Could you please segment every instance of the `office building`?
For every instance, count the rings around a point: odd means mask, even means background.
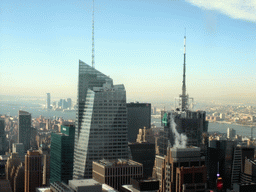
[[[24,192],[24,178],[25,172],[24,173],[25,166],[24,168],[24,164],[23,162],[17,167],[14,177],[14,183],[13,192]]]
[[[25,159],[24,147],[23,143],[13,143],[12,148],[12,152],[14,153],[18,153],[19,157],[22,163],[23,162],[25,161]]]
[[[127,112],[128,130],[128,142],[135,142],[140,128],[145,128],[143,127],[150,128],[151,126],[151,104],[149,103],[140,103],[136,102],[138,103],[127,103]]]
[[[83,179],[81,180],[70,180],[69,183],[69,187],[75,191],[76,192],[102,192],[102,184],[93,179]]]
[[[133,178],[135,179],[131,179],[131,185],[123,185],[121,188],[120,192],[152,192],[158,192],[159,188],[159,182],[158,180],[150,179],[149,180],[138,178]]]
[[[43,169],[42,184],[45,186],[49,186],[50,184],[50,150],[47,146],[46,148],[43,144],[43,146],[39,148],[39,151],[41,155],[42,153],[43,165]]]
[[[187,191],[191,190],[192,191],[205,191],[207,188],[207,170],[205,166],[205,161],[204,157],[201,157],[200,148],[196,147],[187,147],[185,148],[168,148],[167,155],[163,158],[156,157],[156,161],[153,174],[153,178],[158,177],[158,179],[161,174],[160,180],[161,178],[160,184],[161,182],[160,190],[163,192],[171,192],[173,191],[178,192],[182,192],[182,190]],[[156,162],[160,159],[161,161]],[[163,164],[158,164],[161,163]]]
[[[207,150],[206,163],[208,177],[208,187],[213,190],[216,186],[217,175],[223,178],[223,190],[227,189],[231,187],[232,168],[234,157],[234,151],[237,144],[233,141],[223,140],[211,140],[210,142],[209,140],[209,145]],[[241,165],[241,162],[238,164]]]
[[[10,183],[10,181],[6,180],[0,180],[0,186],[1,192],[11,192],[12,191]]]
[[[50,165],[50,183],[52,183],[58,181],[68,184],[68,180],[72,180],[73,174],[73,169],[74,147],[74,142],[75,128],[73,125],[69,125],[65,126],[61,125],[61,133],[52,133],[51,136],[51,144]]]
[[[232,128],[227,128],[227,138],[232,140],[233,139],[235,138],[236,134],[236,130],[235,130]]]
[[[72,101],[71,98],[67,98],[67,108],[71,109],[72,105]]]
[[[51,105],[50,97],[50,93],[47,93],[46,107],[46,109],[49,109],[47,110],[51,109],[50,103]]]
[[[152,176],[152,174],[155,158],[155,144],[153,143],[129,143],[128,145],[130,149],[133,161],[143,164],[143,174],[144,178],[147,178]]]
[[[6,146],[6,141],[5,126],[5,120],[0,117],[0,155],[4,155],[5,154]]]
[[[233,161],[232,167],[231,182],[231,186],[235,184],[233,183],[238,183],[242,182],[241,179],[241,174],[245,172],[245,165],[246,159],[253,160],[254,158],[254,147],[243,147],[239,145],[238,145],[234,148]],[[248,161],[247,162],[248,164]],[[256,183],[256,180],[255,181]]]
[[[159,132],[159,137],[156,142],[158,155],[167,155],[167,150],[168,144],[169,142],[171,146],[178,145],[180,144],[175,143],[177,137],[179,137],[183,134],[186,138],[186,146],[195,146],[200,147],[202,143],[203,139],[203,134],[207,132],[208,130],[208,121],[205,120],[206,112],[204,111],[191,111],[188,110],[184,111],[176,111],[168,112],[162,111],[161,117],[162,121],[162,125],[164,126],[164,130]]]
[[[31,114],[25,111],[23,111],[19,110],[18,115],[18,142],[16,143],[23,143],[24,147],[25,152],[26,151],[30,149],[31,130]]]
[[[79,62],[78,94],[78,105],[76,121],[74,160],[73,179],[90,178],[92,177],[92,161],[103,159],[107,159],[128,158],[127,126],[126,92],[124,86],[125,85],[113,85],[113,80],[94,68],[80,61]]]
[[[130,160],[121,159],[113,160],[108,160],[102,159],[104,160],[94,161],[93,164],[93,179],[103,184],[104,183],[114,188],[115,189],[120,190],[120,189],[122,185],[130,184],[131,182],[131,178],[142,178],[143,176],[143,165],[140,163]]]
[[[7,180],[11,180],[12,178],[12,173],[11,175],[12,170],[17,168],[20,164],[21,163],[18,153],[11,153],[11,155],[7,160],[5,167],[6,178]]]
[[[53,192],[77,192],[74,190],[69,186],[65,183],[58,181],[56,181],[50,184],[50,191]]]
[[[148,128],[144,127],[143,129],[139,129],[139,132],[137,136],[136,142],[139,143],[144,143],[146,142],[155,144],[155,140],[154,133],[151,128]]]
[[[35,192],[37,187],[42,187],[42,156],[39,151],[33,150],[28,150],[26,155],[25,156],[25,192]]]

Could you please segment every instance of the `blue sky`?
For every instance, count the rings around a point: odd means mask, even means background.
[[[256,39],[256,2],[248,1],[241,4],[238,0],[228,1],[207,0],[203,1],[195,0],[181,1],[167,0],[95,0],[95,68],[114,79],[114,84],[124,84],[126,88],[128,101],[138,100],[142,102],[171,101],[181,93],[183,54],[183,46],[184,28],[186,28],[187,40],[187,92],[197,101],[226,98],[238,100],[242,98],[255,101],[256,66],[255,61]],[[53,97],[76,97],[77,92],[78,60],[91,64],[92,8],[92,1],[72,0],[26,0],[1,0],[0,29],[0,95],[25,95],[46,97],[46,93],[50,92]]]

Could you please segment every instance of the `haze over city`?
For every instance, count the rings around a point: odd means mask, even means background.
[[[187,44],[187,93],[197,101],[204,101],[219,100],[235,102],[255,102],[255,59],[256,41],[255,34],[256,28],[255,24],[256,18],[255,2],[226,1],[221,3],[217,1],[196,1],[139,0],[119,1],[115,0],[109,1],[95,0],[95,68],[114,79],[115,84],[124,84],[126,89],[128,101],[158,102],[159,101],[170,102],[181,93],[182,76],[184,27],[186,28]],[[91,66],[92,45],[92,2],[79,0],[69,1],[12,1],[2,0],[0,4],[1,8],[0,31],[1,55],[0,94],[6,96],[32,96],[45,98],[45,94],[49,92],[54,97],[69,97],[76,98],[77,88],[78,60],[80,59]]]

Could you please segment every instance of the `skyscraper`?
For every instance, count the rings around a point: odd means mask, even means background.
[[[77,111],[75,137],[74,162],[73,177],[74,179],[85,178],[92,178],[92,161],[100,160],[104,158],[107,159],[128,158],[127,126],[126,92],[124,86],[125,85],[113,85],[113,80],[97,70],[81,61],[79,61],[78,93],[77,107],[78,106]]]
[[[72,103],[72,102],[71,98],[67,98],[67,108],[71,109]]]
[[[5,153],[6,146],[6,142],[5,127],[5,123],[4,119],[0,118],[0,155],[6,154]]]
[[[37,187],[41,187],[42,185],[42,156],[39,151],[28,150],[27,153],[27,155],[25,157],[25,192],[35,192]]]
[[[128,129],[128,141],[131,142],[135,142],[140,128],[143,129],[144,127],[149,128],[150,128],[151,122],[151,104],[149,103],[128,103],[127,106],[127,111]]]
[[[50,102],[50,93],[47,93],[46,107],[46,109],[51,109]]]
[[[25,111],[19,110],[18,115],[19,115],[18,122],[18,142],[16,143],[23,143],[25,152],[26,151],[29,150],[30,146],[31,132],[31,114]]]
[[[52,133],[51,136],[51,142],[50,173],[50,182],[52,183],[57,181],[64,182],[68,185],[68,180],[72,180],[73,167],[74,149],[74,142],[75,128],[73,125],[63,126],[62,124],[61,129],[61,133]]]

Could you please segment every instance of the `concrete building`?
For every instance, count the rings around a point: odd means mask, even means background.
[[[33,150],[28,150],[26,155],[25,158],[25,192],[35,192],[37,188],[42,186],[42,156],[39,151]]]
[[[23,162],[25,161],[25,156],[24,147],[23,143],[13,143],[12,148],[12,152],[14,153],[18,153],[19,155],[19,157],[22,163]]]
[[[56,181],[50,184],[50,188],[51,192],[74,192],[76,191],[71,188],[71,187],[64,183],[59,181]]]
[[[16,172],[14,178],[14,182],[13,186],[14,184],[13,192],[24,192],[24,174],[25,176],[24,167],[25,169],[24,164],[23,162],[17,167]]]
[[[115,189],[120,190],[121,186],[126,184],[130,184],[131,182],[131,178],[142,178],[143,176],[143,165],[140,163],[130,160],[121,159],[109,161],[110,160],[106,160],[102,159],[104,160],[94,161],[93,164],[93,179],[94,179],[100,183],[104,183],[114,188]]]
[[[51,136],[51,144],[50,165],[50,183],[57,181],[63,182],[67,184],[68,184],[68,180],[72,180],[73,174],[73,168],[74,148],[74,144],[75,128],[73,125],[65,126],[61,125],[61,133],[52,133]]]
[[[69,187],[70,187],[76,192],[102,192],[102,184],[101,184],[95,180],[93,179],[85,179],[83,180],[70,180],[69,183]]]
[[[0,117],[0,155],[4,155],[6,150],[6,145],[7,145],[6,141],[5,126],[5,120]]]
[[[235,130],[232,128],[227,128],[227,138],[232,140],[233,139],[235,138],[236,134],[236,130]]]
[[[43,164],[43,169],[42,184],[45,186],[49,186],[50,184],[50,149],[47,147],[43,146],[39,148],[40,155],[41,154],[42,154]]]
[[[155,139],[154,134],[151,128],[148,128],[144,127],[143,129],[139,129],[139,130],[136,141],[138,143],[146,143],[144,142],[155,144]]]
[[[78,105],[76,123],[74,157],[73,179],[90,178],[92,177],[92,161],[103,159],[107,159],[128,158],[127,126],[126,92],[124,86],[125,85],[113,85],[113,80],[97,70],[81,61],[79,61],[78,93]]]
[[[11,178],[11,173],[14,166],[15,168],[15,169],[19,166],[21,162],[19,157],[18,153],[11,153],[11,155],[7,160],[5,167],[6,177],[7,180],[11,180],[12,176]]]
[[[138,103],[127,103],[127,111],[128,129],[128,142],[135,142],[140,128],[144,128],[145,126],[148,130],[151,126],[151,104],[149,103],[140,103],[136,102]]]
[[[152,192],[158,192],[159,188],[159,181],[157,180],[151,179],[147,180],[143,179],[131,179],[131,185],[123,185],[120,190],[120,192]]]
[[[205,166],[205,161],[204,157],[201,157],[200,148],[196,147],[189,147],[185,148],[168,148],[167,154],[164,158],[162,165],[155,164],[153,176],[157,176],[157,170],[158,168],[161,176],[161,183],[160,192],[171,192],[173,191],[178,192],[190,190],[191,191],[205,191],[207,188],[207,170]]]
[[[31,114],[25,111],[23,111],[19,110],[18,115],[18,142],[16,143],[23,143],[24,147],[25,152],[26,151],[30,149],[31,130]]]

